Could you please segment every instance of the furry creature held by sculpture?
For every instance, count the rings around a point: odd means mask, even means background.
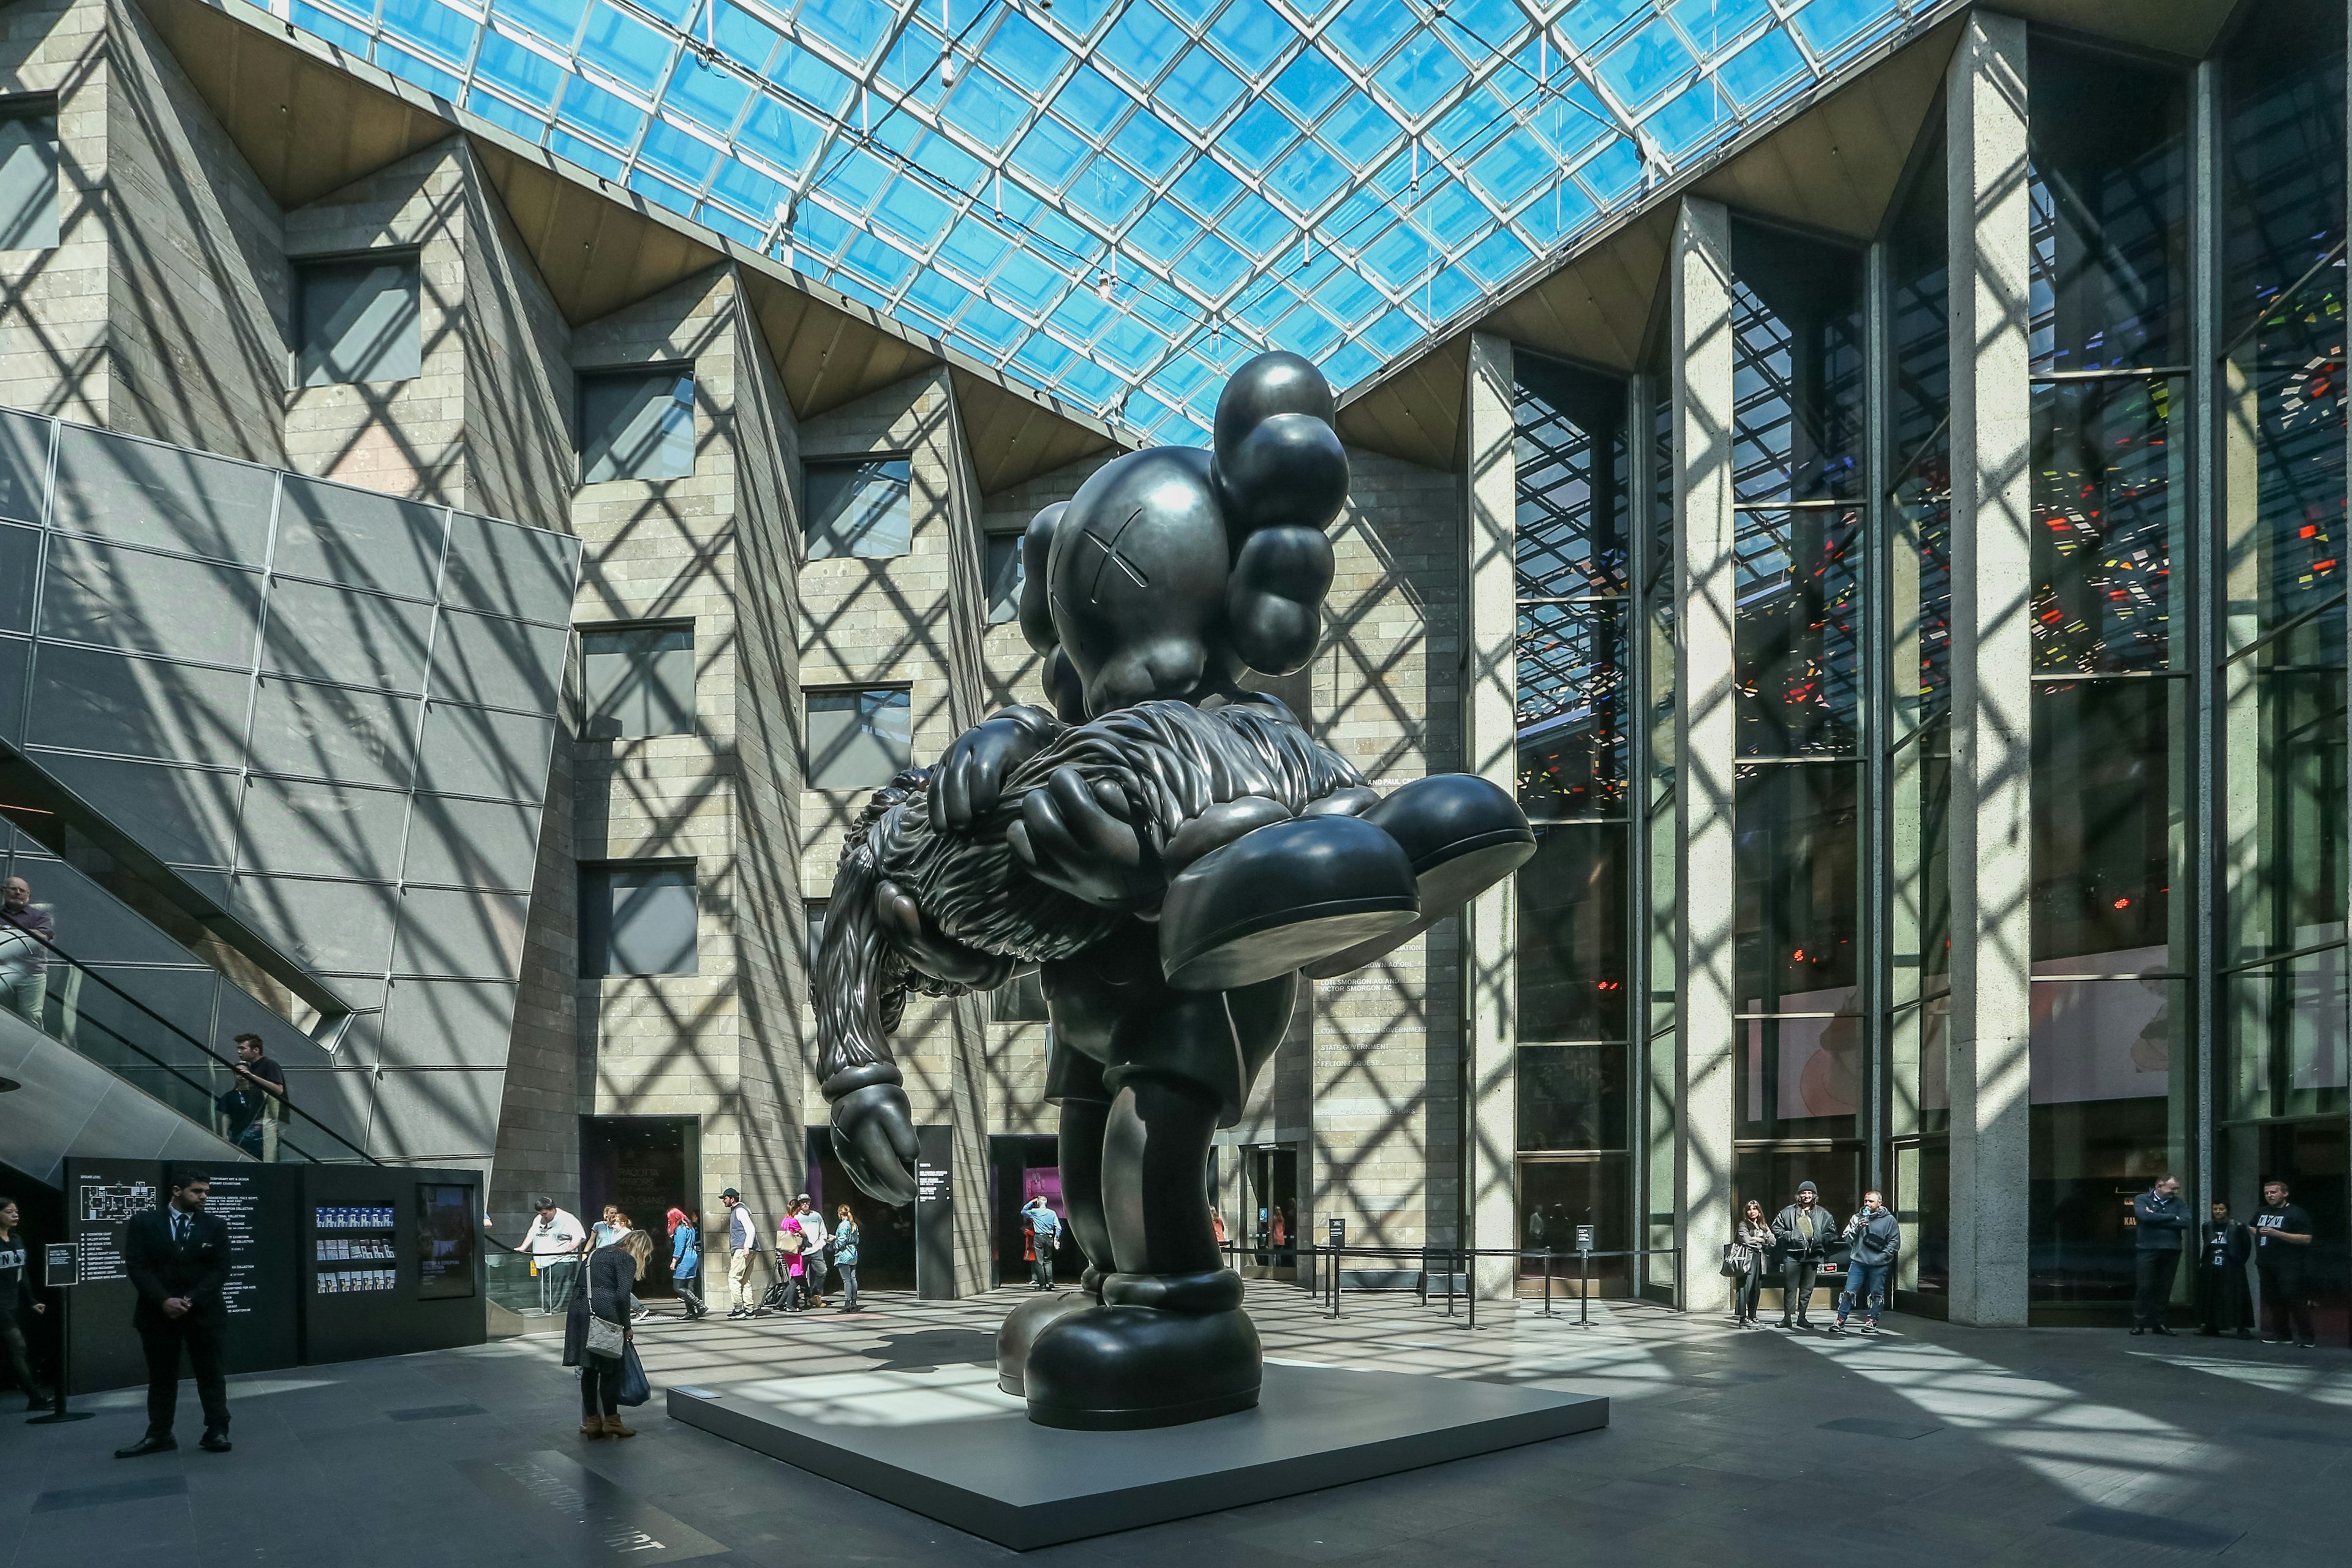
[[[820,1058],[837,1153],[861,1188],[893,1204],[914,1196],[915,1126],[888,1043],[908,994],[949,995],[1001,984],[1018,964],[1038,963],[1053,1028],[1046,1099],[1057,1104],[1064,1202],[1087,1264],[1082,1292],[1025,1302],[999,1331],[999,1381],[1044,1425],[1104,1429],[1168,1426],[1252,1406],[1263,1377],[1259,1342],[1213,1238],[1204,1178],[1211,1135],[1238,1119],[1252,1081],[1287,1028],[1299,979],[1347,973],[1412,938],[1531,856],[1534,835],[1507,793],[1472,775],[1432,775],[1381,796],[1276,700],[1240,687],[1245,674],[1286,675],[1312,657],[1334,563],[1328,537],[1349,487],[1328,385],[1306,360],[1276,353],[1242,366],[1220,397],[1212,452],[1157,447],[1117,458],[1026,530],[1020,626],[1041,656],[1051,708],[1009,709],[960,736],[938,767],[903,773],[870,801],[846,839],[815,971]]]

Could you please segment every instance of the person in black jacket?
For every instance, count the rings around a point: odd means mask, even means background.
[[[600,1354],[587,1346],[591,1317],[621,1329],[624,1344],[633,1337],[634,1282],[643,1276],[653,1249],[648,1235],[632,1228],[613,1243],[592,1252],[586,1265],[584,1290],[573,1297],[567,1318],[562,1364],[581,1368],[583,1436],[626,1438],[637,1435],[621,1423],[618,1401],[624,1369],[623,1356]]]
[[[1864,1312],[1863,1330],[1866,1334],[1877,1332],[1879,1309],[1889,1297],[1889,1280],[1901,1251],[1900,1225],[1894,1214],[1884,1205],[1883,1195],[1874,1190],[1864,1193],[1863,1206],[1849,1219],[1842,1237],[1851,1248],[1844,1288],[1836,1300],[1836,1332],[1843,1333],[1850,1310],[1858,1303]]]
[[[5,1356],[19,1390],[26,1396],[28,1410],[47,1408],[51,1397],[37,1386],[30,1366],[20,1313],[42,1314],[47,1309],[32,1289],[29,1243],[19,1226],[20,1212],[14,1197],[0,1196],[0,1356]]]
[[[2263,1205],[2255,1215],[2252,1227],[2255,1236],[2255,1260],[2262,1293],[2264,1342],[2285,1342],[2292,1328],[2294,1342],[2303,1348],[2316,1348],[2312,1295],[2305,1259],[2317,1232],[2306,1211],[2291,1201],[2291,1189],[2284,1180],[2273,1179],[2263,1184]]]
[[[168,1206],[135,1214],[124,1226],[123,1247],[126,1272],[139,1293],[132,1321],[140,1336],[149,1371],[148,1430],[140,1443],[116,1451],[116,1458],[131,1458],[176,1449],[173,1434],[183,1349],[193,1369],[205,1417],[201,1447],[211,1452],[229,1452],[229,1419],[223,1360],[227,1312],[223,1291],[231,1268],[231,1245],[226,1222],[204,1211],[210,1186],[205,1173],[187,1170],[172,1178]]]
[[[1817,1188],[1811,1180],[1800,1183],[1795,1200],[1776,1216],[1771,1226],[1778,1246],[1784,1287],[1782,1329],[1790,1328],[1790,1312],[1796,1313],[1795,1328],[1811,1329],[1807,1314],[1822,1265],[1828,1262],[1841,1229],[1827,1210],[1819,1205]]]
[[[2231,1218],[2228,1203],[2216,1199],[2210,1206],[2210,1218],[2201,1228],[2201,1244],[2197,1264],[2196,1296],[2201,1335],[2214,1336],[2231,1331],[2242,1338],[2252,1338],[2252,1310],[2246,1267],[2252,1251],[2252,1237],[2248,1226]]]
[[[2136,1238],[2136,1289],[2132,1333],[2171,1334],[2162,1319],[2178,1275],[2179,1260],[2189,1223],[2179,1195],[2179,1180],[2167,1173],[2132,1201]]]

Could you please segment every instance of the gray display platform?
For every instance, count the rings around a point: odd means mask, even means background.
[[[1010,1548],[1025,1550],[1305,1492],[1606,1426],[1607,1398],[1443,1378],[1269,1362],[1259,1409],[1175,1427],[1132,1433],[1071,1432],[1030,1424],[1023,1403],[997,1390],[992,1367],[970,1364],[784,1378],[667,1391],[671,1417]]]

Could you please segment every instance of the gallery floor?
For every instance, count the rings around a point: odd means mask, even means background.
[[[1412,1473],[1032,1552],[1024,1558],[666,1419],[656,1403],[630,1418],[644,1435],[621,1445],[578,1438],[576,1389],[548,1338],[236,1380],[235,1454],[181,1453],[121,1464],[108,1457],[142,1425],[135,1392],[82,1401],[99,1418],[55,1428],[0,1417],[0,1561],[15,1568],[208,1568],[275,1563],[385,1568],[683,1562],[822,1568],[857,1563],[1326,1564],[1804,1563],[2141,1564],[2250,1560],[2275,1568],[2342,1562],[2341,1498],[2352,1481],[2352,1356],[2200,1339],[2136,1340],[2118,1331],[1979,1331],[1900,1319],[1879,1339],[1780,1336],[1642,1308],[1596,1313],[1594,1326],[1491,1311],[1474,1333],[1406,1300],[1353,1299],[1337,1325],[1286,1288],[1257,1287],[1252,1302],[1274,1356],[1437,1376],[1525,1381],[1611,1396],[1608,1429]],[[866,1316],[650,1324],[641,1341],[656,1384],[961,1363],[986,1357],[992,1326],[1019,1292],[952,1304],[877,1297]]]

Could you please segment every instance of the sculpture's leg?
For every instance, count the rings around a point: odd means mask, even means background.
[[[1241,1308],[1243,1282],[1223,1264],[1212,1226],[1205,1173],[1209,1145],[1217,1124],[1236,1113],[1249,1078],[1272,1051],[1288,1020],[1297,983],[1290,975],[1230,993],[1174,992],[1160,982],[1148,929],[1122,965],[1106,973],[1128,980],[1108,1040],[1105,1083],[1112,1091],[1102,1146],[1101,1194],[1115,1271],[1102,1281],[1101,1306],[1060,1317],[1035,1338],[1027,1362],[1025,1389],[1032,1420],[1049,1426],[1108,1430],[1170,1426],[1248,1408],[1256,1403],[1263,1363],[1257,1334]]]
[[[1111,1267],[1114,1253],[1105,1218],[1101,1182],[1104,1129],[1109,1110],[1100,1064],[1070,1049],[1057,1037],[1049,1058],[1047,1100],[1060,1104],[1057,1148],[1064,1205],[1076,1240],[1087,1260],[1080,1291],[1040,1294],[1016,1307],[1000,1327],[996,1344],[1000,1389],[1017,1396],[1025,1394],[1026,1363],[1034,1341],[1055,1320],[1099,1302],[1102,1281]]]

